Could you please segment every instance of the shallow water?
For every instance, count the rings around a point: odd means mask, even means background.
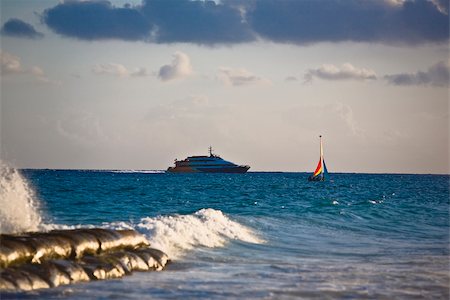
[[[23,174],[34,189],[41,205],[43,228],[66,228],[91,225],[113,228],[133,228],[146,235],[153,244],[174,258],[165,272],[151,273],[137,273],[124,279],[73,285],[27,293],[3,294],[1,298],[56,298],[79,299],[87,297],[97,299],[109,298],[130,299],[155,298],[206,298],[302,298],[449,299],[449,176],[429,175],[405,175],[333,174],[331,180],[324,182],[307,182],[307,174],[297,173],[197,174],[171,174],[142,172],[23,170]]]

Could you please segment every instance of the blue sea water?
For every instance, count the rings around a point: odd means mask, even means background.
[[[132,171],[21,170],[35,191],[43,216],[43,223],[59,228],[70,228],[74,226],[99,226],[115,228],[132,228],[146,235],[152,243],[170,254],[173,262],[162,272],[137,273],[119,280],[102,281],[64,286],[55,289],[3,295],[8,298],[117,299],[233,299],[237,298],[250,299],[449,299],[450,276],[449,251],[449,175],[333,174],[326,182],[308,182],[306,173],[190,174],[172,174]]]

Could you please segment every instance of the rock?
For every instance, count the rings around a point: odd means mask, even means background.
[[[162,270],[169,261],[167,255],[160,250],[149,248],[149,243],[144,236],[132,230],[115,230],[94,228],[92,229],[58,230],[45,233],[39,232],[34,232],[17,235],[0,235],[0,268],[0,291],[18,290],[23,291],[52,287],[85,281],[118,278],[130,274],[134,271]]]

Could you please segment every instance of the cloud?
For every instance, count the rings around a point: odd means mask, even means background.
[[[231,86],[242,86],[254,84],[270,84],[270,81],[268,80],[253,74],[245,69],[235,69],[224,67],[220,67],[218,74],[218,79],[226,85]]]
[[[55,32],[59,34],[85,40],[119,39],[131,41],[144,40],[148,39],[152,28],[152,24],[142,13],[138,8],[126,6],[122,8],[113,6],[109,1],[66,1],[44,11],[42,17],[43,22]]]
[[[142,11],[147,17],[153,21],[157,29],[156,34],[156,40],[160,43],[186,42],[200,44],[235,43],[240,43],[255,40],[255,35],[251,30],[247,23],[243,20],[242,12],[239,8],[232,5],[230,1],[205,1],[177,0],[173,1],[159,0],[147,0],[143,2]]]
[[[444,43],[449,40],[448,0],[387,0],[383,1],[371,0],[313,0],[255,0],[251,1],[231,0],[214,1],[194,0],[144,0],[140,5],[119,7],[113,5],[108,1],[65,1],[45,10],[42,15],[43,22],[55,32],[65,36],[85,40],[117,39],[131,41],[142,41],[158,43],[175,43],[180,42],[207,45],[244,43],[262,39],[274,42],[303,45],[321,42],[367,42],[403,45],[414,45],[439,42]]]
[[[99,75],[111,75],[123,78],[126,77],[144,77],[149,75],[146,70],[146,69],[141,67],[136,69],[133,71],[129,71],[124,65],[115,63],[107,63],[105,64],[98,64],[93,67],[92,70],[93,73]]]
[[[409,86],[413,85],[420,86],[427,86],[448,87],[450,79],[450,63],[448,62],[441,61],[432,66],[426,71],[419,71],[415,73],[403,73],[391,75],[387,75],[383,77],[388,81],[389,84],[400,86]]]
[[[40,82],[44,83],[59,84],[61,82],[49,79],[45,73],[40,67],[36,66],[29,68],[24,68],[21,63],[21,61],[19,57],[11,54],[0,49],[1,73],[2,76],[16,74],[31,75]]]
[[[192,74],[192,68],[190,58],[184,53],[178,51],[173,54],[173,59],[171,64],[165,65],[160,68],[158,73],[158,77],[163,81],[169,81],[184,78]]]
[[[363,68],[357,68],[349,63],[345,63],[340,67],[330,64],[325,64],[315,69],[309,69],[304,76],[305,82],[311,82],[314,77],[325,80],[373,80],[377,79],[376,73],[372,70]]]
[[[350,0],[343,1],[331,0],[298,1],[294,0],[257,0],[253,10],[246,15],[254,31],[264,38],[275,42],[301,44],[308,44],[320,42],[342,42],[346,41],[365,42],[373,42],[389,44],[420,44],[432,42],[443,42],[449,40],[449,16],[443,13],[431,2],[427,0],[401,1],[393,1],[396,5],[389,4],[385,1],[366,0],[368,1]]]
[[[31,74],[32,74],[39,77],[45,76],[45,74],[43,70],[39,67],[37,66],[33,66],[30,70]]]
[[[107,75],[112,75],[120,77],[125,77],[129,75],[129,73],[128,69],[124,66],[120,64],[112,63],[108,63],[106,64],[99,64],[95,65],[92,69],[93,73],[100,75],[109,74]]]
[[[441,13],[446,14],[448,15],[449,11],[449,6],[450,4],[448,0],[430,0],[436,7]]]
[[[149,75],[146,69],[142,67],[138,67],[140,68],[136,68],[132,73],[131,71],[130,76],[135,77],[144,77],[149,76]]]
[[[7,52],[0,50],[1,71],[1,74],[4,75],[21,73],[23,71],[21,65],[20,58]]]
[[[44,35],[41,33],[35,30],[33,26],[19,19],[13,18],[12,18],[5,22],[1,29],[1,33],[4,35],[8,36],[25,38],[34,39],[42,38]]]

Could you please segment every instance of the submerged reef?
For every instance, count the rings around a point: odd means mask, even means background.
[[[132,230],[117,230],[94,228],[92,229],[56,230],[48,232],[32,232],[14,235],[4,234],[0,235],[0,291],[25,291],[44,288],[50,288],[73,283],[85,281],[118,278],[130,274],[134,271],[161,271],[170,260],[164,252],[150,247],[150,244],[144,236]]]

